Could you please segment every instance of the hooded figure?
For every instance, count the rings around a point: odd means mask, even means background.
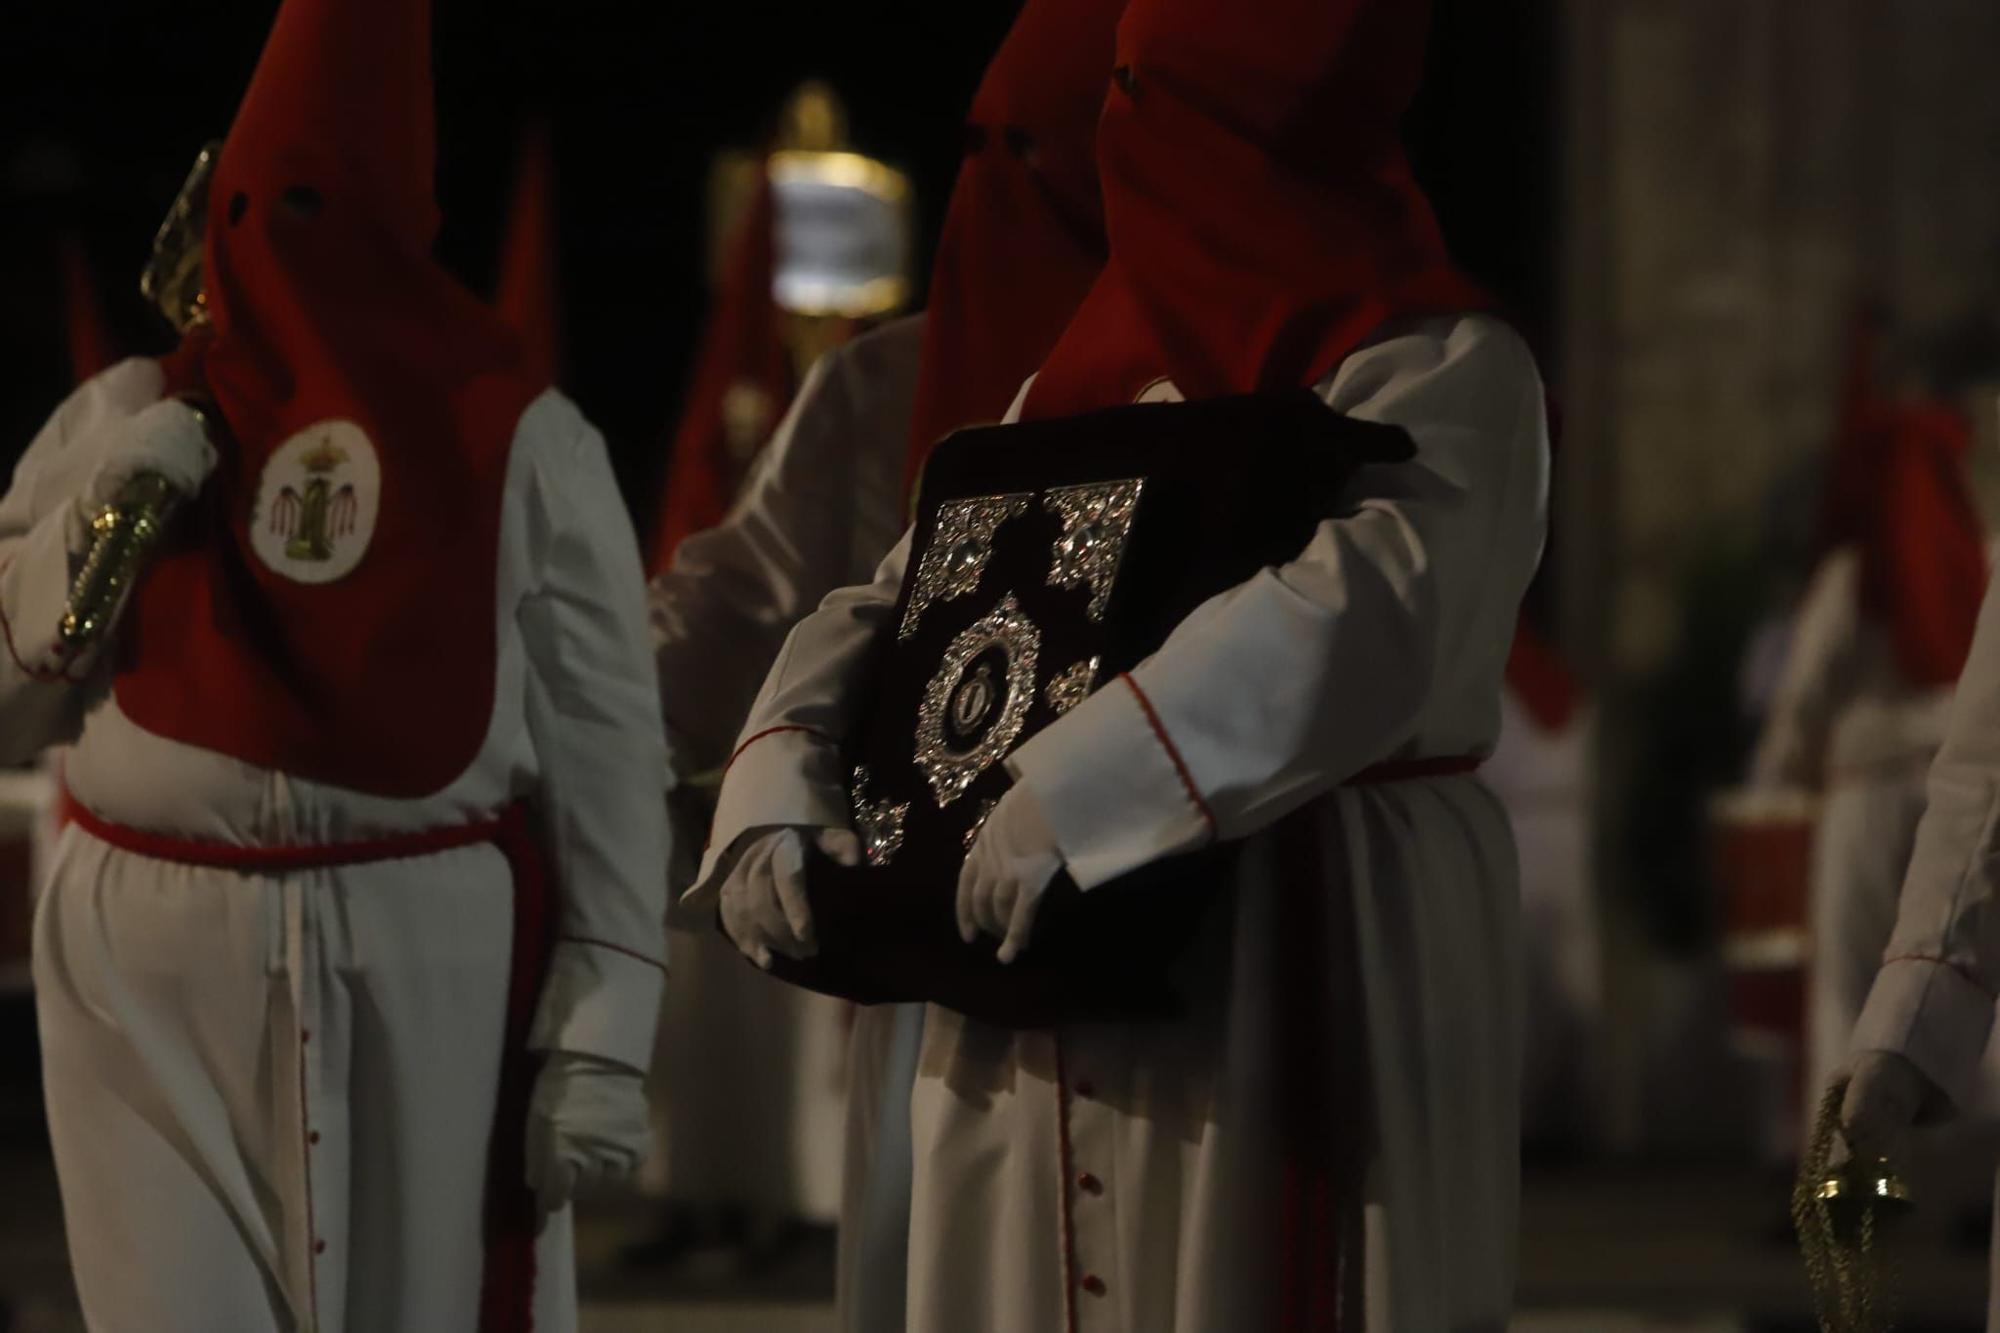
[[[579,1180],[628,1173],[646,1140],[642,1086],[661,987],[662,769],[636,544],[597,433],[528,365],[516,334],[432,262],[430,10],[422,0],[286,0],[212,177],[205,263],[207,317],[164,362],[128,360],[79,389],[30,447],[0,508],[0,727],[10,762],[74,737],[66,773],[74,804],[37,925],[35,968],[50,1117],[77,1282],[92,1327],[173,1331],[286,1329],[564,1330],[576,1324],[567,1199]],[[92,517],[139,473],[154,473],[191,498],[113,636],[78,655],[56,632]]]
[[[1818,797],[1808,884],[1802,1103],[1808,1117],[1858,1043],[1885,1043],[1880,1027],[1868,1035],[1867,1007],[1894,1014],[1893,1002],[1869,999],[1922,969],[1889,967],[1887,988],[1876,982],[1885,957],[1925,953],[1896,944],[1905,880],[1924,871],[1926,891],[1936,891],[1935,864],[1917,863],[1927,808],[1938,800],[1933,765],[1951,733],[1954,691],[1966,663],[1987,578],[1990,545],[1965,472],[1972,425],[1946,405],[1889,401],[1875,381],[1875,329],[1859,323],[1852,336],[1823,515],[1818,565],[1801,604],[1751,776],[1757,787],[1811,792]],[[1927,1135],[1899,1165],[1941,1219],[1981,1206],[1993,1158],[1991,1135],[1971,1129]],[[1993,1106],[1995,1057],[1975,1052],[1971,1070],[1951,1074],[1954,1092],[1980,1111]]]
[[[1897,900],[1925,806],[1925,775],[1945,735],[1954,686],[1965,663],[1987,578],[1987,538],[1964,472],[1971,425],[1951,408],[1887,402],[1874,381],[1873,330],[1859,325],[1853,334],[1827,489],[1818,564],[1798,614],[1768,721],[1752,763],[1753,786],[1814,791],[1822,800],[1814,841],[1811,883],[1805,1072],[1807,1110],[1841,1066],[1896,919]]]
[[[544,121],[533,121],[523,135],[501,252],[493,306],[522,339],[531,376],[553,384],[562,380],[563,305],[560,279],[561,259],[557,209],[555,151],[551,127]]]
[[[1191,1012],[1180,1020],[1005,1032],[929,1006],[914,1092],[908,1327],[915,1331],[1380,1329],[1499,1333],[1510,1313],[1517,1190],[1518,938],[1515,859],[1503,812],[1472,771],[1492,745],[1517,606],[1540,555],[1547,462],[1542,389],[1530,353],[1451,264],[1399,147],[1398,123],[1422,68],[1428,12],[1403,0],[1133,0],[1121,20],[1096,143],[1109,259],[1015,412],[1045,417],[1128,403],[1312,386],[1336,412],[1404,427],[1417,447],[1411,463],[1362,470],[1305,550],[1199,608],[1151,658],[1047,726],[1006,760],[1014,780],[970,850],[957,894],[961,926],[1012,955],[1033,947],[1035,907],[1058,868],[1086,892],[1133,869],[1220,838],[1243,843],[1215,923],[1180,964]],[[889,624],[907,562],[907,539],[868,585],[838,592],[796,630],[753,711],[724,785],[696,900],[717,893],[724,924],[748,955],[814,950],[799,868],[807,841],[837,851],[849,817],[840,754],[874,644]]]
[[[2000,840],[1994,817],[1994,792],[2000,789],[2000,600],[1989,583],[1936,756],[1922,792],[1924,805],[1895,907],[1894,923],[1850,1040],[1849,1082],[1842,1110],[1842,1130],[1861,1160],[1884,1157],[1901,1166],[1910,1127],[1986,1110],[1990,1101],[1995,995],[2000,992],[2000,930],[1996,930],[1993,866],[2000,863]],[[2000,1331],[2000,1253],[1995,1249],[1986,1328]],[[1960,1181],[1970,1174],[1963,1154],[1951,1164]],[[1913,532],[1911,542],[1931,537]]]
[[[723,524],[687,539],[653,586],[653,625],[677,801],[704,824],[713,792],[700,780],[726,763],[761,679],[791,631],[830,591],[870,579],[906,523],[905,487],[937,440],[959,426],[997,421],[1054,342],[1101,267],[1105,249],[1092,143],[1123,0],[1029,0],[988,68],[968,114],[964,157],[931,276],[928,312],[878,329],[831,353],[810,373]],[[690,913],[689,929],[706,938],[677,941],[672,993],[702,993],[705,1008],[662,1022],[670,1190],[702,1196],[700,1182],[719,1177],[733,1198],[775,1206],[812,1198],[818,1171],[806,1134],[826,1071],[827,1001],[759,979],[713,931],[713,914]],[[839,1301],[842,1328],[864,1333],[903,1326],[911,1158],[907,1111],[922,1010],[878,1008],[855,1012],[846,1063],[846,1141],[841,1175]],[[695,1144],[720,1145],[734,1180],[693,1157]],[[713,1097],[691,1080],[699,1070],[738,1095]],[[674,1123],[693,1126],[686,1155],[674,1140]]]

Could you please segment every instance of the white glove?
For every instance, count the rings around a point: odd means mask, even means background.
[[[529,1108],[526,1150],[526,1181],[536,1196],[540,1224],[568,1204],[582,1186],[622,1181],[634,1175],[650,1145],[650,1129],[643,1074],[620,1063],[585,1054],[557,1051],[549,1054],[535,1084]]]
[[[1842,1108],[1841,1121],[1843,1136],[1855,1154],[1865,1159],[1889,1159],[1899,1156],[1905,1136],[1928,1107],[1943,1099],[1941,1093],[1923,1073],[1905,1057],[1891,1052],[1867,1051],[1855,1058]]]
[[[1066,863],[1037,799],[1025,786],[1015,785],[1001,798],[984,824],[960,871],[956,905],[960,933],[969,945],[982,932],[1003,938],[996,955],[1001,963],[1011,963],[1027,946],[1046,889]]]
[[[177,398],[158,401],[116,425],[98,464],[77,503],[86,522],[117,499],[125,484],[140,473],[156,473],[187,497],[197,493],[217,463],[217,454],[197,413]]]
[[[724,930],[742,953],[765,971],[772,966],[774,951],[796,959],[810,958],[817,950],[817,941],[805,887],[806,839],[810,835],[820,851],[843,866],[858,866],[863,858],[859,837],[849,829],[786,828],[764,832],[744,848],[720,889],[719,907]]]

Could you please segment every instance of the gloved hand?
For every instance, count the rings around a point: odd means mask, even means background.
[[[1870,1051],[1858,1055],[1852,1064],[1848,1088],[1843,1101],[1841,1121],[1843,1135],[1854,1154],[1865,1159],[1892,1159],[1900,1155],[1904,1139],[1928,1106],[1943,1099],[1940,1090],[1907,1058],[1890,1052]]]
[[[96,467],[78,500],[79,512],[86,523],[114,501],[132,476],[153,471],[188,497],[197,493],[216,465],[217,454],[196,411],[179,399],[165,399],[150,405],[117,425]]]
[[[1015,785],[999,801],[984,824],[960,871],[956,903],[960,933],[969,945],[982,932],[1003,938],[996,955],[1003,964],[1012,962],[1027,946],[1046,889],[1066,863],[1038,801],[1025,786]]]
[[[644,1159],[651,1140],[643,1074],[620,1063],[585,1054],[557,1051],[549,1054],[532,1091],[527,1128],[526,1180],[536,1197],[540,1225],[569,1203],[581,1186],[628,1180]]]
[[[744,848],[720,889],[719,909],[725,932],[745,955],[765,971],[773,965],[773,950],[798,960],[812,957],[818,944],[805,889],[806,840],[809,836],[820,851],[845,867],[859,866],[863,855],[858,835],[847,829],[778,828],[758,836]]]

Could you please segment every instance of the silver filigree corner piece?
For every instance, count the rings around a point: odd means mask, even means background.
[[[1094,656],[1086,660],[1077,662],[1053,676],[1045,689],[1045,698],[1052,711],[1059,717],[1068,713],[1084,700],[1094,689],[1101,664],[1101,657]]]
[[[909,802],[872,801],[867,797],[871,771],[865,766],[855,768],[852,776],[851,795],[854,823],[867,863],[872,866],[885,866],[891,863],[903,846],[907,818],[911,808]]]
[[[907,639],[916,633],[925,612],[933,605],[974,593],[991,559],[995,535],[1003,524],[1028,513],[1032,505],[1032,494],[1014,493],[952,501],[941,505],[932,538],[918,565],[907,606],[898,630],[898,639]]]
[[[1093,621],[1103,620],[1145,483],[1143,477],[1124,480],[1061,488],[1047,492],[1042,499],[1046,508],[1060,518],[1063,530],[1054,547],[1048,581],[1051,586],[1064,589],[1082,586],[1089,589],[1088,614]]]
[[[943,809],[959,798],[974,781],[1012,748],[1022,731],[1035,695],[1041,634],[1010,591],[992,612],[960,633],[947,648],[918,708],[915,761],[926,777],[938,806]],[[1000,680],[992,679],[993,664],[982,659],[997,651],[1001,657]]]

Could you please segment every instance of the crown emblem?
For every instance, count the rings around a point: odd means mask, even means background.
[[[323,437],[320,442],[300,457],[300,463],[307,472],[316,475],[324,475],[332,472],[348,459],[348,454],[332,442],[331,438]]]

